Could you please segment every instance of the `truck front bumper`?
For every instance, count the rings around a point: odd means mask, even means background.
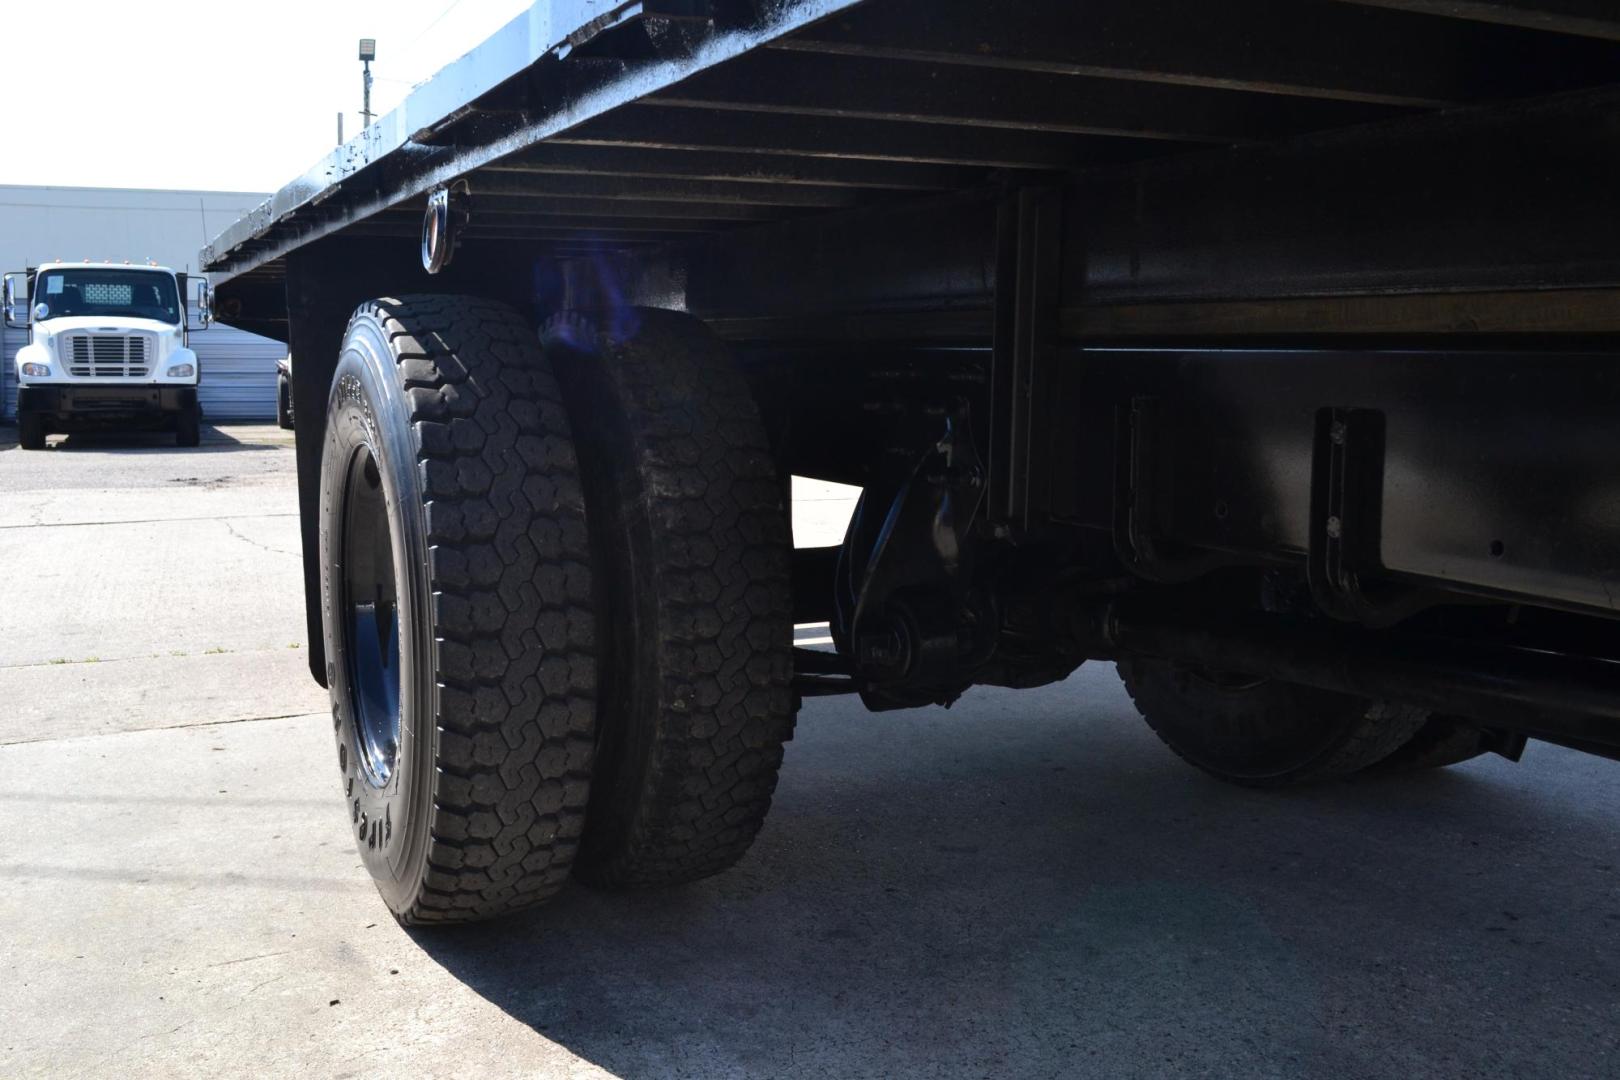
[[[154,385],[26,384],[18,387],[17,414],[42,414],[58,431],[73,423],[126,422],[144,419],[155,420],[194,410],[197,406],[197,390],[196,386]]]

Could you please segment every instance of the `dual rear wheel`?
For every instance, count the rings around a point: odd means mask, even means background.
[[[516,312],[483,299],[427,296],[371,301],[351,319],[329,398],[320,521],[324,629],[339,765],[359,850],[390,907],[404,923],[469,921],[508,913],[548,898],[572,873],[602,886],[647,887],[685,882],[727,868],[743,854],[764,820],[793,718],[788,518],[759,415],[726,350],[697,323],[673,312],[635,311],[635,327],[604,335],[579,316],[556,320],[541,337]]]
[[[1252,787],[1279,787],[1364,773],[1410,771],[1458,764],[1488,751],[1489,733],[1460,720],[1408,706],[1385,703],[1274,680],[1207,672],[1152,658],[1132,657],[1119,661],[1119,674],[1139,711],[1166,745],[1189,763],[1225,781]]]
[[[693,319],[663,310],[620,313],[610,334],[580,316],[559,316],[538,334],[513,310],[480,298],[421,296],[368,302],[351,318],[330,393],[321,485],[320,554],[328,683],[348,815],[363,859],[389,906],[404,923],[460,922],[502,915],[547,899],[573,874],[604,887],[655,887],[691,881],[733,865],[763,824],[793,722],[788,515],[757,407],[723,346]],[[1422,712],[1271,681],[1221,677],[1139,657],[1119,664],[1127,687],[1153,728],[1182,757],[1227,781],[1269,787],[1375,769],[1420,768],[1459,762],[1486,749],[1477,729]]]

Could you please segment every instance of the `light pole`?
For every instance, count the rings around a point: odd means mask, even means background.
[[[361,112],[363,128],[370,126],[372,119],[372,113],[370,109],[370,97],[372,78],[369,67],[370,62],[376,58],[376,44],[375,39],[363,38],[359,40],[359,59],[363,64],[363,107]]]

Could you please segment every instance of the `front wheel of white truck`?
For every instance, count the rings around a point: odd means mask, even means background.
[[[532,329],[514,312],[493,302],[462,297],[418,296],[368,302],[349,323],[330,393],[320,493],[320,560],[327,673],[346,810],[362,859],[392,911],[406,924],[464,922],[506,914],[550,897],[566,880],[584,827],[595,730],[595,619],[585,512],[568,420]]]
[[[197,447],[200,443],[200,407],[194,403],[188,407],[183,408],[176,414],[175,425],[176,445],[184,448]]]
[[[19,435],[19,444],[22,450],[36,451],[45,449],[46,441],[46,427],[43,416],[37,413],[20,412],[18,417]]]

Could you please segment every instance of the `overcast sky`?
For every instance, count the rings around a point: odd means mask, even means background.
[[[477,44],[528,6],[527,0],[161,0],[144,4],[123,0],[17,0],[5,3],[0,21],[0,61],[12,102],[10,135],[0,153],[0,183],[271,192],[309,167],[336,143],[336,113],[344,110],[346,138],[358,132],[362,89],[356,42],[363,36],[377,39],[372,106],[379,115],[394,107],[413,86]]]

